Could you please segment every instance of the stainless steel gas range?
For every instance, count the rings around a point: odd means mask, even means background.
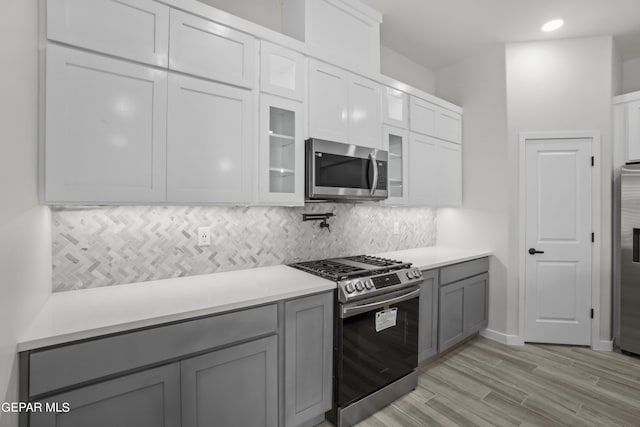
[[[418,334],[420,284],[423,280],[420,270],[411,267],[410,263],[375,257],[362,255],[292,264],[293,267],[337,282],[336,314],[334,334],[334,380],[333,409],[326,415],[336,426],[350,426],[367,417],[413,389],[417,386]]]

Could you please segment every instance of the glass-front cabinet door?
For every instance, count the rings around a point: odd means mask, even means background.
[[[259,203],[264,204],[291,205],[304,205],[304,142],[302,132],[302,103],[266,94],[261,94],[259,167],[260,177],[258,184],[259,188]]]
[[[384,149],[389,152],[388,169],[388,185],[389,197],[384,203],[389,206],[408,205],[408,132],[402,129],[386,125],[383,128],[383,139]]]

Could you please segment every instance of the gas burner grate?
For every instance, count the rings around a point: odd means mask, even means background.
[[[316,261],[302,262],[290,265],[290,266],[335,281],[340,280],[352,275],[361,273],[365,270],[361,268],[336,262],[329,260],[320,260]]]

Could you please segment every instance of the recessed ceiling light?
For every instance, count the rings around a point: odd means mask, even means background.
[[[563,26],[564,22],[562,19],[554,19],[544,24],[541,29],[545,32],[549,32],[554,31],[558,29]]]

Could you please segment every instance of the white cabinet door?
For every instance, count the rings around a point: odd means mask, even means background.
[[[169,75],[169,92],[167,140],[167,198],[168,202],[205,203],[250,203],[251,199],[252,136],[254,131],[252,119],[253,105],[253,97],[251,91],[179,75]]]
[[[349,135],[348,139],[349,143],[372,148],[382,148],[381,92],[381,87],[379,84],[367,79],[361,78],[354,75],[349,75]]]
[[[442,139],[456,143],[461,145],[462,139],[462,116],[459,114],[445,109],[439,108],[437,116],[436,126],[437,136]]]
[[[261,91],[293,99],[300,101],[304,101],[305,79],[305,64],[304,57],[300,54],[294,51],[273,44],[265,41],[261,41],[260,53],[261,63],[260,86]]]
[[[390,206],[407,205],[408,201],[408,185],[409,177],[408,173],[409,167],[409,138],[407,130],[385,125],[383,129],[383,150],[389,151],[388,170],[388,181],[389,197],[384,202],[385,205]]]
[[[448,206],[446,207],[460,206],[462,202],[462,182],[461,145],[443,141],[438,141],[438,199],[437,197],[438,206]]]
[[[627,162],[635,162],[640,161],[640,101],[636,101],[628,104],[627,107]]]
[[[230,28],[171,8],[170,19],[170,45],[169,68],[191,74],[240,86],[252,88],[253,84],[255,41],[253,37]]]
[[[164,201],[165,195],[167,73],[140,65],[49,44],[46,51],[46,114],[44,158],[45,178],[45,202],[62,202],[132,203]]]
[[[437,106],[419,98],[412,96],[410,98],[410,121],[409,123],[411,132],[416,132],[427,135],[436,136],[436,120],[438,113],[438,108]]]
[[[387,124],[405,129],[408,128],[408,95],[400,90],[388,87],[383,87],[383,121]]]
[[[438,158],[439,154],[439,141],[432,137],[415,133],[411,133],[409,139],[409,204],[416,206],[437,206],[438,202],[438,188],[442,183],[439,174]]]
[[[46,0],[46,21],[47,35],[49,39],[137,61],[164,67],[168,66],[169,7],[151,0],[129,0],[125,2],[114,0]]]
[[[303,110],[301,103],[262,93],[260,111],[260,146],[259,151],[258,202],[262,204],[285,205],[304,205],[304,141],[302,132]]]
[[[348,139],[349,123],[348,118],[349,110],[348,106],[349,98],[349,73],[340,69],[311,59],[309,63],[310,74],[309,117],[309,136],[311,137],[346,143]]]

